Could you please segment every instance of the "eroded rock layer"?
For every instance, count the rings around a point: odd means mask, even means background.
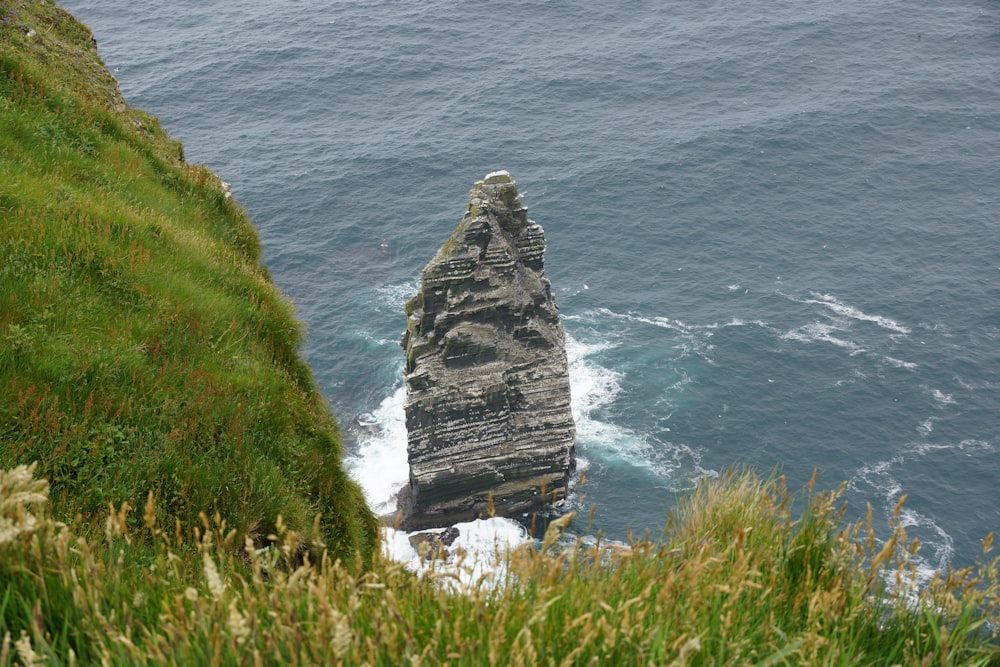
[[[401,527],[410,530],[443,526],[488,515],[516,517],[535,511],[564,495],[574,461],[575,428],[571,412],[564,332],[543,266],[545,243],[542,227],[528,219],[514,182],[506,172],[497,172],[474,184],[466,213],[454,232],[423,270],[421,291],[406,304],[407,329],[401,342],[406,354],[406,420],[408,435],[409,485],[400,492]]]

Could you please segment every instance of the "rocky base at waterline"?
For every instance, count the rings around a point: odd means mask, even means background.
[[[438,527],[491,515],[517,518],[563,498],[574,463],[575,426],[572,418],[564,333],[543,264],[545,241],[542,227],[528,219],[515,184],[507,172],[497,172],[474,184],[463,220],[423,271],[421,291],[406,304],[407,328],[401,342],[406,354],[405,378],[408,392],[405,407],[408,436],[409,483],[399,494],[400,526],[407,531]]]

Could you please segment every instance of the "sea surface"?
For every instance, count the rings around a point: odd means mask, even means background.
[[[870,503],[882,536],[901,496],[907,532],[921,541],[921,572],[973,563],[983,539],[1000,521],[1000,0],[691,0],[450,2],[443,0],[247,0],[240,2],[62,0],[61,4],[93,28],[103,57],[131,103],[152,113],[184,144],[188,160],[207,164],[229,182],[261,232],[267,265],[308,326],[307,357],[347,436],[351,466],[376,510],[388,509],[407,474],[402,406],[402,305],[417,289],[420,271],[461,218],[472,183],[494,169],[509,169],[548,240],[546,266],[566,327],[580,453],[587,475],[569,502],[585,515],[596,506],[592,530],[612,539],[662,528],[680,493],[700,479],[740,465],[784,473],[793,490],[804,486],[816,470],[820,489],[845,484],[850,517],[862,516]]]

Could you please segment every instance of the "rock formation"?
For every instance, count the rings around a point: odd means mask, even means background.
[[[489,515],[516,517],[538,510],[564,495],[574,462],[575,425],[572,419],[564,333],[543,265],[545,242],[542,227],[528,219],[514,182],[507,172],[495,172],[473,186],[464,219],[423,270],[421,291],[406,304],[407,328],[401,342],[406,354],[405,378],[407,387],[405,409],[408,434],[409,485],[398,494],[402,528],[410,530],[438,527]]]

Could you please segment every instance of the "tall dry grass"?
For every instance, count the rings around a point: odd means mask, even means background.
[[[299,537],[281,525],[263,550],[215,518],[195,527],[160,526],[151,496],[141,511],[124,505],[107,513],[104,539],[94,543],[46,516],[45,487],[20,468],[4,477],[18,480],[1,488],[3,520],[18,527],[0,547],[0,580],[7,582],[0,603],[0,667],[17,664],[307,665],[745,665],[943,665],[998,664],[996,625],[1000,603],[996,560],[984,560],[978,568],[944,573],[918,591],[906,586],[912,548],[898,523],[890,540],[880,544],[866,523],[842,525],[839,492],[788,493],[781,480],[742,472],[703,482],[680,505],[660,538],[624,545],[586,546],[565,536],[571,516],[554,521],[541,541],[506,554],[502,582],[482,577],[458,591],[446,582],[456,576],[451,568],[433,567],[419,577],[382,556],[348,567],[324,554],[314,561],[297,549]]]

